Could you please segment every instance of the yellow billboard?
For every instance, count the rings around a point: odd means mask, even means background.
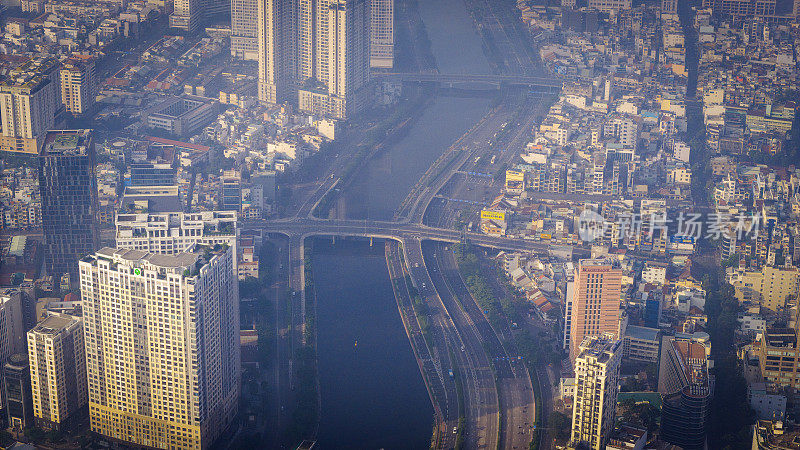
[[[503,211],[485,210],[481,210],[481,219],[486,220],[495,220],[506,221],[506,213]]]
[[[524,181],[524,172],[515,170],[506,170],[506,182],[513,181]]]

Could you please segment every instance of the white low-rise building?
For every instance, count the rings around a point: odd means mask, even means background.
[[[194,244],[199,244],[213,246],[217,244],[226,244],[235,248],[237,212],[233,211],[204,211],[188,213],[180,212],[118,214],[115,221],[116,227],[116,244],[119,249],[133,249],[156,253],[175,254],[186,251]]]

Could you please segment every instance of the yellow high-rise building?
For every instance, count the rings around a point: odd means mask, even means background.
[[[9,76],[0,83],[0,119],[2,123],[0,134],[0,150],[4,151],[36,154],[44,136],[48,130],[56,128],[60,122],[62,109],[59,89],[59,80],[58,61],[53,58],[41,58],[33,60],[29,60],[13,70]]]
[[[196,247],[193,251],[174,255],[154,254],[141,251],[104,248],[80,261],[91,431],[112,439],[143,446],[166,449],[207,449],[219,437],[234,417],[240,392],[240,364],[238,286],[235,274],[232,248],[222,245],[215,252],[206,247]]]
[[[94,62],[90,59],[85,59],[75,57],[65,60],[60,72],[61,99],[66,111],[75,115],[82,115],[93,111],[95,106],[97,93],[97,81]]]
[[[27,334],[28,354],[31,376],[32,400],[35,421],[39,427],[50,430],[60,430],[74,418],[78,418],[87,402],[87,392],[86,373],[82,324],[80,320],[67,315],[52,315],[40,322]]]
[[[786,305],[787,298],[797,298],[800,287],[800,271],[795,267],[780,267],[764,266],[760,272],[752,272],[729,269],[728,280],[735,288],[735,295],[739,302],[749,301],[759,304],[773,311],[777,311]]]
[[[614,421],[622,348],[620,340],[615,340],[612,334],[605,334],[601,336],[586,336],[578,345],[578,355],[574,363],[575,381],[575,389],[573,415],[571,430],[571,442],[575,444],[583,443],[593,450],[603,450],[614,425]]]

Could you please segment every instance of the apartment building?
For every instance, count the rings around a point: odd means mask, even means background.
[[[129,214],[120,212],[115,218],[116,234],[116,246],[120,249],[130,249],[156,253],[173,254],[187,251],[195,244],[210,246],[226,244],[231,247],[235,247],[237,214],[235,211],[204,211],[192,213],[174,212],[151,213],[147,212]]]
[[[234,270],[233,248],[224,248],[214,251],[207,247],[195,247],[192,252],[164,255],[135,250],[104,248],[80,261],[91,430],[111,440],[146,447],[184,449],[208,449],[231,422],[236,412],[240,390],[240,365],[238,284]]]
[[[571,442],[575,444],[585,444],[594,450],[603,450],[610,434],[614,427],[614,419],[618,389],[618,379],[622,353],[621,342],[608,333],[602,336],[586,336],[578,347],[578,355],[575,361],[575,389],[571,435]]]
[[[12,355],[25,351],[24,336],[25,338],[23,311],[23,293],[17,289],[10,288],[0,291],[0,364]]]
[[[615,14],[622,10],[631,9],[632,5],[631,0],[588,0],[587,4],[588,8],[592,8],[604,13]]]
[[[342,119],[363,109],[369,93],[366,87],[369,81],[371,26],[371,5],[369,0],[293,0],[285,2],[270,0],[258,4],[259,76],[259,99],[270,104],[296,99],[300,110],[308,113]]]
[[[393,31],[394,13],[394,0],[371,0],[370,61],[370,66],[376,68],[392,68],[394,57],[394,35]]]
[[[788,298],[796,298],[800,289],[800,270],[796,267],[782,267],[764,266],[760,272],[754,272],[730,268],[727,275],[728,281],[735,288],[735,295],[739,302],[746,302],[759,303],[763,306],[773,311],[777,311],[785,306]]]
[[[44,58],[29,61],[14,69],[0,84],[0,120],[2,120],[2,130],[0,134],[0,150],[4,151],[36,154],[47,131],[56,127],[61,123],[63,110],[59,89],[59,80],[58,61],[53,58]]]
[[[77,318],[67,315],[58,314],[47,317],[27,333],[28,341],[28,360],[30,365],[33,413],[36,424],[43,429],[60,431],[73,425],[75,420],[85,416],[85,410],[87,403],[87,384],[82,322]]]
[[[608,332],[616,338],[620,337],[619,326],[622,270],[614,265],[611,260],[589,259],[579,261],[576,272],[571,309],[570,341],[571,345],[570,355],[573,360],[578,356],[580,346],[586,336],[600,336]]]
[[[259,57],[258,30],[258,2],[255,0],[231,0],[231,55],[240,59],[257,61]]]
[[[98,90],[98,85],[94,60],[82,58],[74,57],[64,61],[63,66],[60,71],[61,100],[67,112],[77,116],[83,115],[92,112],[95,107]]]

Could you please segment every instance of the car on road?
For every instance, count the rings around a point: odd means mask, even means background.
[[[457,434],[457,426],[456,426],[454,427],[453,428],[453,434]]]

